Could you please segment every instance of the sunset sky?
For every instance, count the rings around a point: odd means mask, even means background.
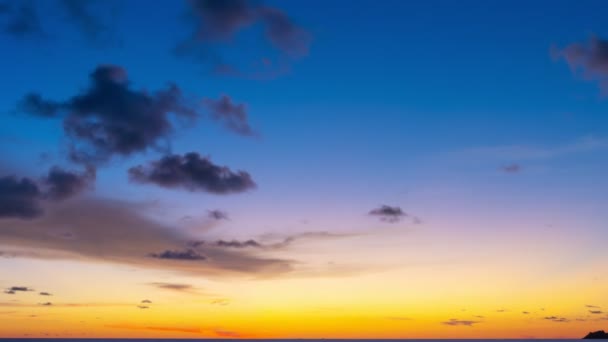
[[[593,330],[608,329],[608,39],[606,1],[384,1],[110,0],[0,0],[0,337],[303,338],[578,338]]]

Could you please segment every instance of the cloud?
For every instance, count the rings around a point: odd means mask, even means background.
[[[510,164],[501,167],[500,170],[505,173],[509,173],[511,174],[518,173],[521,171],[522,167],[518,164]]]
[[[149,306],[142,305],[138,305],[137,308],[142,309],[149,309]]]
[[[50,302],[44,302],[46,303],[41,303],[38,305],[43,306],[50,306],[54,305]]]
[[[263,276],[271,276],[288,272],[292,269],[292,261],[255,255],[236,249],[228,249],[210,245],[203,245],[196,248],[190,247],[188,243],[197,239],[187,231],[159,223],[147,217],[144,212],[150,205],[90,198],[83,198],[77,201],[47,202],[45,208],[45,215],[35,220],[0,220],[0,246],[10,246],[10,252],[27,258],[86,260],[90,260],[129,265],[146,268],[174,271],[191,275],[224,276],[250,275]],[[202,262],[189,262],[162,258],[164,251],[182,251],[189,248],[209,259]],[[159,254],[157,258],[150,257],[150,252]]]
[[[215,209],[217,210],[209,210],[208,213],[208,217],[215,220],[229,220],[229,217],[227,213],[223,211],[219,210]]]
[[[543,318],[545,320],[549,320],[549,321],[561,323],[570,322],[570,320],[564,317],[552,316],[548,316]]]
[[[403,212],[401,208],[396,206],[394,207],[386,205],[382,205],[381,207],[374,209],[369,212],[369,215],[378,216],[381,220],[386,222],[393,223],[400,221],[402,217],[409,216],[404,212]]]
[[[561,50],[554,50],[554,55],[558,58],[563,58],[568,64],[573,72],[577,72],[582,71],[583,77],[593,80],[598,81],[604,92],[607,91],[608,81],[608,41],[592,36],[587,42],[570,44]]]
[[[180,292],[184,292],[191,293],[197,292],[197,289],[193,286],[189,284],[174,283],[158,282],[152,282],[154,283],[149,283],[149,285],[162,289]]]
[[[75,25],[88,41],[96,43],[109,40],[112,38],[108,26],[104,24],[101,18],[94,13],[96,13],[95,9],[91,8],[95,1],[91,0],[61,0],[61,5],[67,16],[68,21]]]
[[[149,255],[154,258],[174,260],[184,260],[189,261],[200,260],[204,260],[207,258],[202,255],[191,249],[186,249],[188,250],[181,251],[167,250],[161,253],[156,254],[154,253]]]
[[[96,172],[94,168],[88,168],[84,173],[80,174],[63,170],[57,167],[53,167],[43,181],[48,187],[47,196],[56,200],[63,200],[81,192],[85,189],[90,186],[91,182],[95,180]]]
[[[585,305],[585,307],[593,309],[599,309],[600,307],[601,306],[591,305]]]
[[[82,174],[66,171],[58,167],[52,167],[47,176],[44,176],[40,182],[24,177],[20,179],[14,176],[8,176],[0,177],[0,218],[9,218],[32,219],[43,215],[42,202],[44,200],[59,201],[64,200],[81,192],[88,187],[90,183],[95,177],[95,173],[94,169],[90,169]]]
[[[243,248],[252,247],[259,248],[263,246],[258,242],[254,240],[250,239],[248,240],[244,241],[230,240],[232,241],[219,240],[215,242],[215,245],[220,247],[237,248]]]
[[[480,321],[466,320],[462,320],[451,318],[453,319],[451,319],[447,321],[441,322],[442,324],[452,326],[466,326],[471,327],[475,324],[481,323]]]
[[[589,313],[594,314],[603,314],[603,311],[599,310],[589,310],[588,309]]]
[[[14,286],[7,288],[4,292],[7,294],[15,294],[18,292],[30,292],[34,291],[34,290],[28,287],[20,286]]]
[[[522,311],[522,314],[527,315],[531,313],[527,311]]]
[[[212,305],[216,305],[225,306],[230,304],[230,300],[222,298],[223,299],[216,299],[212,301],[211,302]]]
[[[105,162],[114,155],[127,156],[150,149],[163,150],[159,143],[173,132],[173,125],[169,117],[193,119],[198,115],[195,107],[188,102],[177,85],[171,84],[165,89],[155,92],[139,91],[131,89],[126,70],[117,65],[100,65],[90,75],[90,87],[83,92],[63,101],[46,100],[36,93],[31,93],[25,96],[19,105],[20,110],[35,116],[53,118],[62,116],[64,132],[70,139],[70,157],[75,161],[87,164]]]
[[[169,155],[162,158],[160,160],[151,162],[147,166],[141,165],[129,169],[129,175],[131,180],[137,183],[152,183],[167,188],[182,188],[191,191],[198,191],[219,194],[240,193],[255,188],[256,184],[248,173],[240,170],[233,172],[228,167],[215,165],[207,157],[202,157],[197,153],[191,152],[184,155]]]
[[[144,300],[142,300],[141,303],[144,304],[150,304],[153,302],[147,299]]]
[[[212,119],[223,124],[224,127],[229,130],[240,135],[247,136],[256,136],[257,134],[252,128],[248,121],[247,107],[243,104],[235,104],[231,98],[226,95],[222,95],[218,100],[207,98],[203,100],[204,105],[209,109]]]
[[[52,296],[52,294],[48,292],[40,292],[39,295],[42,296]]]
[[[0,218],[13,218],[30,219],[35,218],[41,215],[43,211],[40,205],[41,192],[37,184],[30,179],[26,178],[19,179],[13,176],[0,177]]]
[[[26,1],[3,2],[0,9],[0,23],[2,23],[2,31],[16,38],[22,38],[43,37],[47,35],[42,28],[37,10],[32,1]]]
[[[194,26],[194,30],[189,38],[177,45],[174,51],[177,55],[198,57],[213,63],[215,71],[222,74],[239,75],[244,75],[238,68],[224,61],[217,48],[217,44],[233,42],[239,33],[252,29],[251,32],[255,32],[253,26],[261,26],[265,41],[279,52],[282,60],[302,57],[308,54],[312,40],[312,35],[306,30],[298,25],[285,13],[277,8],[265,5],[261,1],[249,0],[188,0],[189,17]],[[265,56],[258,65],[262,67],[262,72],[272,75],[283,71],[281,70],[269,70],[271,64]]]

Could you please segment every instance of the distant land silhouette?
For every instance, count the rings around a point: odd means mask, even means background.
[[[591,332],[584,337],[584,339],[608,339],[608,333],[602,330],[598,330],[600,331]]]

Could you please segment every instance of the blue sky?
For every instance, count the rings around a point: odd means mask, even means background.
[[[554,250],[576,245],[562,257],[547,262],[552,277],[568,271],[577,276],[582,264],[608,259],[608,254],[594,247],[605,246],[608,196],[608,158],[608,100],[598,79],[607,79],[608,57],[599,53],[600,69],[590,71],[588,63],[575,70],[567,47],[590,44],[608,37],[604,1],[302,1],[250,2],[288,14],[290,25],[303,29],[310,39],[306,54],[275,47],[265,34],[264,19],[237,29],[229,38],[195,42],[197,50],[242,70],[238,76],[214,72],[215,59],[187,53],[178,57],[174,50],[179,43],[190,42],[199,19],[188,1],[110,1],[92,1],[90,11],[103,26],[97,40],[78,29],[78,22],[69,19],[59,1],[5,2],[9,4],[33,4],[38,12],[43,32],[22,37],[0,32],[0,76],[0,177],[11,175],[39,179],[53,165],[76,170],[83,166],[67,158],[70,139],[57,118],[36,118],[20,109],[19,104],[28,92],[40,93],[46,100],[63,101],[88,90],[90,73],[101,65],[116,65],[127,71],[130,89],[152,93],[174,82],[201,111],[205,100],[226,95],[246,108],[247,122],[260,136],[235,135],[206,117],[191,121],[171,119],[175,129],[167,138],[172,149],[166,153],[148,148],[126,156],[117,154],[97,169],[94,188],[70,200],[119,200],[158,223],[186,230],[195,227],[214,238],[250,239],[272,234],[305,234],[315,232],[373,235],[375,240],[360,253],[373,259],[384,257],[383,246],[411,237],[431,244],[429,251],[453,262],[463,255],[478,258],[476,242],[486,248],[525,250],[523,246],[547,239],[547,250],[516,256],[517,261],[545,262]],[[138,184],[128,177],[128,168],[160,159],[166,154],[183,155],[189,151],[210,157],[214,164],[248,172],[258,186],[239,193],[215,193],[152,182]],[[408,216],[393,213],[395,224],[369,214],[382,204],[404,211]],[[217,209],[228,212],[230,220],[209,224],[207,211]],[[336,242],[335,260],[355,253]],[[10,17],[0,10],[0,25],[5,25]],[[137,265],[149,268],[149,262],[128,260]],[[287,255],[299,261],[301,250]],[[48,204],[50,218],[58,211]],[[41,247],[33,242],[25,247]]]

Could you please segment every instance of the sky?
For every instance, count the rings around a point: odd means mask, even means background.
[[[605,1],[386,1],[108,0],[0,0],[0,277],[0,337],[287,338],[580,338],[590,331],[608,328],[608,210],[608,116],[608,32]]]

